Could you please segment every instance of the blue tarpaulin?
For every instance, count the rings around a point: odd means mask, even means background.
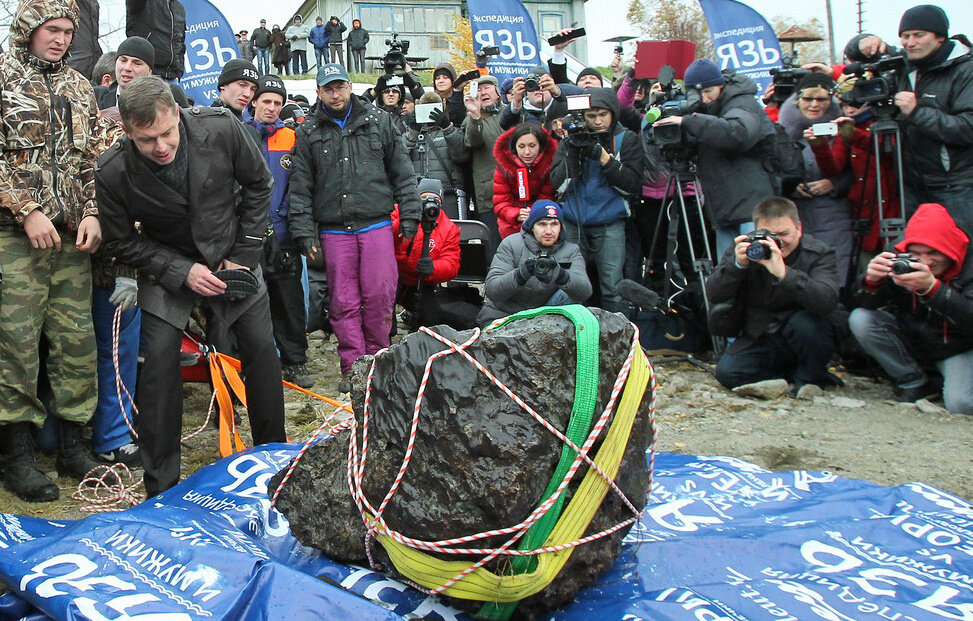
[[[967,501],[919,482],[890,488],[819,472],[772,472],[733,458],[659,454],[653,494],[640,522],[629,533],[618,560],[596,585],[580,592],[575,602],[551,615],[551,619],[770,620],[901,621],[935,619],[973,620],[973,507]],[[266,491],[268,479],[295,455],[300,445],[276,444],[249,450],[214,463],[167,492],[124,512],[95,515],[79,521],[53,521],[0,513],[0,577],[14,592],[0,598],[0,618],[129,620],[250,619],[469,619],[440,601],[368,569],[336,563],[293,539],[285,519],[270,507]]]

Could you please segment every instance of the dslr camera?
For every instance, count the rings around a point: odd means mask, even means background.
[[[664,118],[672,116],[681,116],[692,113],[699,109],[701,101],[699,92],[694,89],[685,90],[674,82],[675,72],[673,67],[668,64],[660,68],[658,79],[663,92],[657,98],[658,103],[654,106],[659,112],[658,118]],[[672,124],[652,127],[652,140],[659,147],[667,147],[684,146],[681,125]]]
[[[422,203],[421,220],[422,223],[433,223],[437,222],[441,209],[439,201],[434,197],[430,196],[424,198]]]
[[[540,280],[554,269],[558,264],[557,260],[550,256],[550,251],[544,250],[539,253],[536,257],[534,271],[534,275]]]
[[[530,75],[523,78],[526,92],[535,92],[540,90],[539,79],[536,75]]]
[[[385,40],[385,43],[389,48],[381,61],[386,74],[393,74],[397,72],[404,72],[407,60],[406,56],[409,50],[410,45],[410,41],[405,39],[399,39],[398,33],[393,32],[390,38]]]
[[[779,249],[783,246],[779,236],[766,229],[759,229],[751,232],[747,235],[747,241],[751,244],[747,247],[746,254],[749,260],[754,261],[766,260],[771,258],[772,252],[768,247],[760,243],[760,240],[771,240],[776,244]]]
[[[915,263],[919,263],[919,259],[907,253],[899,253],[892,259],[891,272],[898,275],[910,273],[916,271],[915,267],[912,265]]]
[[[854,63],[846,66],[844,73],[854,75],[858,78],[851,90],[843,95],[842,100],[849,104],[858,107],[868,104],[874,104],[879,107],[890,107],[894,105],[893,101],[900,75],[905,66],[906,60],[904,56],[898,55],[884,55],[875,61],[866,63]]]

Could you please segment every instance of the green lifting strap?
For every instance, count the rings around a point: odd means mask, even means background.
[[[583,444],[589,433],[598,395],[599,373],[599,349],[600,327],[598,320],[588,308],[579,305],[541,307],[520,312],[508,317],[506,321],[491,328],[498,329],[516,320],[532,318],[544,314],[560,314],[571,320],[575,326],[576,348],[576,382],[574,402],[565,436],[578,446]],[[567,495],[563,493],[558,499],[528,531],[519,542],[518,549],[525,550],[537,548],[548,539],[561,513]],[[554,493],[569,469],[577,453],[565,443],[553,475],[541,497],[538,506]],[[476,614],[477,618],[498,621],[507,621],[519,602],[486,602]],[[536,570],[537,559],[533,556],[516,556],[511,558],[511,574],[527,573]]]

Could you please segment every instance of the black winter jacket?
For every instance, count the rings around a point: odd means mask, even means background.
[[[152,73],[168,80],[182,78],[184,71],[184,58],[186,51],[185,38],[186,24],[185,9],[179,0],[126,0],[127,14],[126,37],[139,36],[147,39],[152,43],[155,53],[155,60]]]
[[[215,270],[224,259],[252,268],[258,267],[269,222],[268,217],[273,178],[258,147],[245,134],[243,125],[225,110],[206,107],[179,110],[188,139],[178,146],[188,149],[188,200],[157,178],[129,138],[121,139],[99,157],[96,166],[96,191],[105,249],[120,262],[137,269],[143,282],[139,292],[139,304],[145,310],[179,327],[183,327],[196,296],[184,284],[191,267],[197,261]],[[141,231],[135,228],[135,221],[141,222]]]
[[[711,305],[732,304],[735,315],[742,317],[740,336],[729,345],[728,352],[733,353],[744,350],[763,337],[778,332],[795,312],[804,310],[814,315],[823,316],[834,310],[838,302],[839,277],[835,253],[832,248],[809,235],[803,235],[799,245],[784,261],[787,268],[784,278],[779,281],[761,265],[752,264],[742,270],[735,263],[735,244],[729,247],[706,283],[706,291]]]
[[[723,227],[751,220],[753,208],[761,201],[775,194],[772,176],[764,169],[759,143],[765,137],[774,133],[773,125],[754,97],[758,89],[751,79],[741,74],[728,73],[726,77],[727,81],[718,99],[700,112],[683,117],[682,127],[686,141],[697,145],[698,174],[704,196],[707,215],[714,227]]]
[[[918,72],[912,71],[901,78],[899,90],[915,91],[918,105],[911,115],[899,115],[898,120],[904,133],[904,159],[907,182],[920,188],[941,189],[958,186],[973,187],[973,57],[968,40],[961,35],[951,41],[954,49],[943,62]]]
[[[347,30],[347,26],[339,20],[338,24],[334,24],[330,19],[324,24],[326,33],[328,37],[329,44],[340,44],[343,42],[343,38],[342,34]]]
[[[368,31],[363,28],[353,28],[347,33],[347,42],[351,50],[361,49],[365,50],[370,39]]]
[[[317,239],[321,228],[354,232],[389,219],[395,203],[399,203],[400,219],[418,222],[420,218],[420,206],[414,169],[401,138],[389,114],[376,108],[353,94],[351,114],[342,130],[321,105],[298,129],[290,174],[290,203],[289,224],[293,239]]]
[[[252,34],[251,39],[250,39],[253,46],[259,49],[266,49],[270,47],[271,43],[270,39],[271,31],[264,27],[257,27]]]

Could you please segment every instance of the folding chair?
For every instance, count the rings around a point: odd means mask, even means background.
[[[478,220],[455,220],[454,223],[460,228],[460,249],[461,257],[458,275],[450,283],[471,284],[484,283],[493,257],[494,251],[490,232],[487,226]]]

